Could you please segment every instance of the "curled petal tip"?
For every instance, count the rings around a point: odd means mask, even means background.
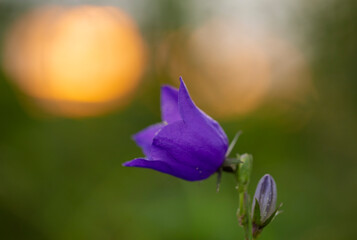
[[[180,83],[180,90],[181,88],[186,89],[184,90],[188,92],[187,87],[182,77],[182,76],[179,77]]]
[[[125,167],[130,167],[131,166],[130,163],[132,161],[129,161],[122,163],[122,166]]]

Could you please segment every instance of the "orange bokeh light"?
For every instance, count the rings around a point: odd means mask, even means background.
[[[197,103],[206,111],[218,118],[227,118],[239,115],[244,115],[251,112],[257,108],[261,103],[269,89],[271,81],[271,73],[269,63],[269,58],[265,52],[263,46],[253,38],[248,30],[244,28],[225,21],[216,20],[208,22],[196,30],[185,35],[185,32],[177,32],[168,37],[161,45],[161,50],[158,61],[161,69],[168,69],[170,75],[174,80],[176,75],[182,75],[189,86],[193,96]]]
[[[129,16],[117,8],[111,7],[87,6],[79,6],[70,8],[51,6],[34,10],[22,17],[10,28],[5,43],[4,66],[10,78],[14,80],[18,87],[35,100],[40,106],[55,114],[74,117],[95,115],[106,112],[123,105],[136,87],[143,72],[145,61],[145,48],[141,37],[135,25]]]
[[[178,75],[182,75],[190,89],[192,96],[199,106],[216,118],[232,118],[238,116],[244,116],[252,113],[264,104],[270,103],[282,105],[290,109],[296,102],[304,101],[308,92],[312,90],[310,72],[305,58],[301,51],[289,40],[272,31],[264,32],[258,29],[252,29],[226,19],[214,19],[193,30],[183,29],[173,32],[164,38],[160,44],[156,62],[158,71],[168,76],[172,79],[176,79]]]

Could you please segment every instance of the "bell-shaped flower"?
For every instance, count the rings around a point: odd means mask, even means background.
[[[161,89],[161,109],[163,122],[150,126],[133,136],[134,140],[142,149],[146,157],[132,160],[123,164],[123,166],[132,167],[150,168],[176,177],[190,181],[194,181],[206,179],[217,171],[225,160],[225,156],[228,148],[228,140],[226,134],[217,122],[207,115],[194,104],[181,77],[179,90],[169,86],[163,86]]]

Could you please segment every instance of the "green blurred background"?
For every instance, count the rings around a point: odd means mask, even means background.
[[[357,34],[356,30],[357,14],[356,1],[258,1],[252,4],[241,1],[181,1],[167,0],[143,1],[50,1],[54,4],[90,4],[113,5],[128,13],[138,26],[148,51],[144,74],[124,105],[103,114],[83,118],[54,115],[38,107],[31,97],[14,83],[11,75],[0,69],[0,239],[133,239],[138,240],[181,239],[243,239],[243,230],[238,226],[235,214],[238,202],[234,179],[229,175],[223,177],[221,191],[215,192],[215,176],[201,182],[188,182],[145,169],[124,168],[120,164],[143,154],[131,139],[131,135],[149,125],[160,121],[159,88],[164,82],[178,86],[178,76],[182,74],[197,104],[220,122],[231,140],[238,130],[244,131],[234,151],[241,153],[248,152],[254,155],[254,168],[250,191],[252,195],[259,178],[267,172],[275,178],[278,188],[278,202],[284,202],[283,212],[263,233],[260,239],[304,239],[356,239],[357,147],[356,143],[357,129]],[[208,52],[214,45],[217,35],[199,35],[200,44],[189,42],[190,35],[211,19],[220,18],[249,30],[231,38],[233,43],[221,44],[218,52]],[[46,1],[0,1],[0,40],[2,44],[11,25],[16,19],[34,7],[42,5]],[[273,44],[260,43],[262,38],[289,42],[295,51],[278,51]],[[269,72],[269,86],[255,95],[255,100],[245,100],[264,83],[265,72]],[[244,47],[237,46],[238,52],[228,48],[228,55],[221,55],[222,46],[235,46],[241,37],[245,37]],[[233,62],[231,53],[246,56]],[[252,85],[238,85],[245,76]],[[207,43],[209,47],[197,50],[194,46]],[[263,82],[254,82],[255,72],[260,72],[259,78]],[[267,56],[264,62],[253,56]],[[284,74],[278,75],[279,69],[284,67]],[[223,99],[227,90],[231,96]],[[238,82],[235,89],[230,82]],[[265,54],[256,53],[260,48]]]

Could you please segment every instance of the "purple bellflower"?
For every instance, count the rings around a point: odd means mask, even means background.
[[[225,133],[219,124],[197,107],[191,99],[183,79],[180,76],[180,87],[178,90],[170,86],[163,86],[161,89],[161,102],[162,122],[150,126],[134,135],[133,138],[137,145],[141,147],[146,158],[137,158],[124,163],[122,166],[148,168],[186,180],[191,181],[204,180],[216,172],[224,162],[228,148],[228,139]]]

